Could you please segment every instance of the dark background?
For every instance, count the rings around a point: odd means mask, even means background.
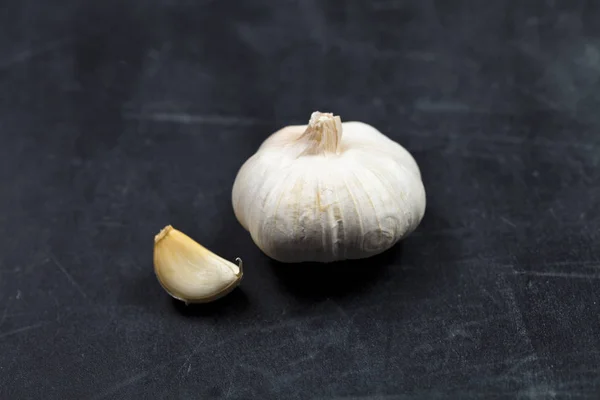
[[[384,399],[450,398],[597,399],[600,392],[600,219],[598,210],[600,146],[600,3],[593,1],[314,1],[80,1],[4,0],[0,4],[0,396],[5,399],[213,399]],[[335,112],[345,120],[367,121],[406,147],[420,164],[428,197],[426,216],[416,232],[389,252],[369,260],[330,266],[276,264],[263,255],[235,219],[229,197],[237,170],[269,134],[287,124],[306,123],[314,110]],[[172,224],[226,259],[243,258],[246,273],[240,288],[215,304],[186,308],[168,297],[154,277],[152,262],[153,237],[165,224]]]

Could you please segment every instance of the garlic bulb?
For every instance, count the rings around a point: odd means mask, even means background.
[[[227,294],[239,284],[243,274],[241,258],[235,260],[239,262],[238,266],[216,255],[183,233],[169,225],[164,228],[155,236],[154,255],[154,266],[156,275],[163,288],[173,297],[186,303],[204,303],[216,300]]]
[[[383,252],[416,229],[425,214],[426,198],[419,167],[409,152],[370,125],[360,122],[341,122],[340,117],[327,113],[313,112],[308,125],[285,127],[268,137],[254,154],[241,166],[234,183],[232,193],[233,210],[240,224],[249,231],[253,240],[262,251],[270,257],[281,262],[302,262],[306,261],[329,262],[346,259],[366,258]]]

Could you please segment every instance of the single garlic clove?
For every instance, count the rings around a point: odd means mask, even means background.
[[[154,269],[159,282],[166,292],[173,297],[186,303],[207,303],[218,299],[226,295],[239,285],[243,275],[241,259],[237,258],[238,266],[220,257],[207,249],[183,233],[168,225],[155,236],[154,253]]]

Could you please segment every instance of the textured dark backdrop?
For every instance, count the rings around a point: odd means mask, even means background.
[[[598,210],[600,147],[600,3],[593,1],[316,1],[226,1],[156,0],[85,2],[81,1],[3,0],[0,13],[0,399],[166,398],[183,399],[483,398],[596,399],[600,390],[600,219]],[[428,209],[419,230],[394,249],[375,259],[331,267],[277,265],[262,254],[235,219],[229,195],[236,171],[268,134],[287,124],[306,122],[314,109],[373,124],[412,152],[420,165],[428,196]],[[153,237],[165,224],[173,224],[228,260],[243,257],[247,272],[240,289],[216,304],[198,308],[182,308],[162,291],[151,270]]]

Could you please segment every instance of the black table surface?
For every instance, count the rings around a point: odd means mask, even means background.
[[[591,1],[316,1],[217,1],[163,0],[98,2],[23,0],[4,3],[0,9],[0,128],[0,399],[213,399],[380,399],[452,398],[597,399],[600,392],[600,220],[598,203],[600,170],[600,3]],[[239,167],[270,133],[286,125],[306,123],[314,110],[335,112],[345,120],[366,121],[406,147],[419,163],[427,193],[427,212],[418,230],[391,250],[373,259],[330,265],[283,265],[265,257],[234,217],[230,190]],[[243,258],[246,272],[240,288],[211,305],[186,307],[163,292],[152,270],[153,236],[170,223],[226,259]]]

